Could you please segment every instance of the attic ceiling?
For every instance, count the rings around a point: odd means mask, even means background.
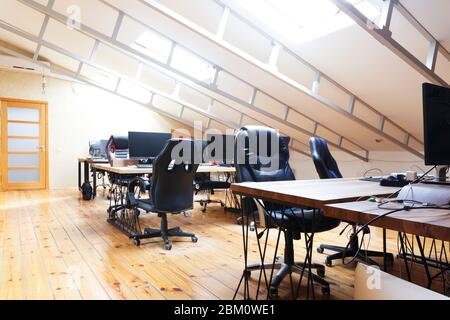
[[[242,8],[242,2],[231,0],[161,1],[139,0],[3,0],[0,15],[0,39],[11,47],[0,46],[2,52],[39,64],[49,61],[52,70],[72,79],[94,85],[147,106],[162,114],[190,125],[197,119],[206,127],[233,128],[252,123],[270,125],[293,138],[291,148],[305,155],[309,154],[307,143],[310,136],[318,135],[328,139],[333,147],[361,160],[368,160],[370,150],[405,150],[418,157],[423,153],[422,137],[421,84],[428,80],[414,68],[375,39],[342,12],[337,13],[337,19],[345,21],[339,28],[299,42],[291,41],[272,25],[263,23],[255,10]],[[421,0],[401,0],[402,4],[447,50],[450,42],[450,24],[444,15],[450,3],[444,0],[430,0],[425,9]],[[426,61],[429,43],[394,10],[391,26],[393,36],[421,61]],[[442,50],[437,54],[435,72],[448,83],[450,79],[450,57]],[[363,4],[382,11],[383,2],[374,0],[351,1],[359,9]]]

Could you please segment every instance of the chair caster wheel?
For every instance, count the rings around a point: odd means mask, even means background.
[[[324,253],[324,249],[320,247],[318,247],[317,250],[317,252],[321,254]]]
[[[203,206],[204,205],[203,202],[199,202],[200,206]]]
[[[198,238],[195,236],[194,235],[191,239],[193,243],[197,243],[198,242]]]
[[[325,295],[329,296],[330,294],[330,288],[328,287],[322,287],[321,290],[323,295]]]
[[[223,203],[221,203],[221,207],[224,208],[225,206],[225,204]]]
[[[332,267],[332,261],[327,259],[325,262],[325,265],[328,267]]]
[[[170,242],[166,242],[165,245],[165,250],[170,251],[172,248],[172,243]]]
[[[323,278],[324,276],[325,278],[325,268],[318,268],[317,270],[317,274],[318,276]]]
[[[141,245],[141,241],[138,239],[133,239],[133,244],[138,247]]]
[[[270,287],[269,292],[270,297],[273,298],[274,298],[278,297],[278,288],[274,287]]]

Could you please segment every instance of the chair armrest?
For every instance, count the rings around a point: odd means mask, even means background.
[[[138,204],[138,200],[136,197],[136,191],[138,191],[138,193],[144,193],[149,190],[151,183],[148,179],[140,177],[136,177],[131,180],[128,184],[127,197],[127,203],[128,203],[130,207],[136,207]],[[138,190],[135,189],[138,188]]]

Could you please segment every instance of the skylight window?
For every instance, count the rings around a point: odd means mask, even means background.
[[[329,0],[248,0],[237,2],[241,7],[278,33],[287,40],[295,44],[299,44],[319,38],[337,31],[341,30],[354,24],[353,20],[348,17],[343,13]],[[379,15],[379,9],[368,0],[347,0],[366,16],[372,20]]]
[[[211,79],[213,75],[214,70],[213,66],[189,52],[179,47],[176,47],[173,53],[172,61],[171,66],[201,81],[207,81]]]
[[[172,45],[171,41],[165,38],[154,32],[146,31],[140,35],[131,45],[132,48],[145,54],[153,57],[161,61],[166,61],[168,57]]]

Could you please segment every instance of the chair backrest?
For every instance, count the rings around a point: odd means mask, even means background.
[[[108,142],[106,146],[106,152],[107,158],[111,163],[112,159],[119,158],[128,158],[128,137],[126,136],[112,135],[108,141]]]
[[[235,156],[236,178],[237,182],[256,182],[296,180],[289,163],[289,137],[280,137],[278,133],[273,129],[260,126],[247,126],[240,129],[236,135],[235,144]],[[278,142],[278,150],[272,150],[271,142],[276,138]],[[260,146],[264,143],[268,143],[267,148],[268,152],[261,153]],[[252,150],[250,144],[256,146],[256,150]],[[255,139],[257,141],[250,142],[251,139]]]
[[[326,140],[316,137],[312,137],[309,142],[310,146],[310,149],[313,161],[320,179],[326,179],[341,178],[343,177],[341,173],[335,160],[331,154],[328,147]]]
[[[155,212],[165,212],[176,213],[192,209],[193,207],[194,179],[198,166],[194,161],[194,152],[198,152],[198,144],[195,144],[193,140],[187,139],[171,139],[166,144],[161,153],[157,156],[153,162],[152,182],[150,192]],[[190,150],[191,154],[189,158],[186,154],[179,154],[178,152],[181,148],[185,151]],[[183,157],[182,161],[173,158],[176,154]]]

